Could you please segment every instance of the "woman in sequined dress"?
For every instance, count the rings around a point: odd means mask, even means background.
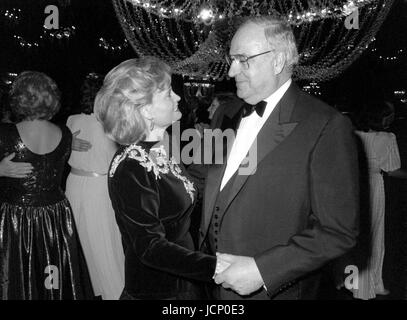
[[[163,140],[166,128],[182,117],[178,107],[180,97],[172,91],[170,69],[168,65],[153,57],[127,60],[109,72],[96,98],[94,111],[99,121],[103,124],[105,132],[120,145],[113,159],[108,172],[108,183],[109,193],[123,241],[125,254],[125,287],[120,299],[198,299],[202,297],[195,281],[211,282],[217,265],[217,257],[193,251],[194,247],[190,232],[190,217],[196,198],[196,189],[183,167],[175,162]],[[219,262],[219,272],[224,266]]]
[[[23,178],[1,177],[2,198],[0,204],[0,299],[93,299],[93,293],[88,272],[79,241],[70,205],[60,186],[64,167],[71,151],[72,134],[67,127],[58,127],[49,121],[60,109],[59,91],[54,81],[43,73],[28,71],[20,74],[12,85],[10,103],[12,111],[18,120],[17,124],[0,124],[0,160],[9,155],[14,154],[13,162],[24,162],[32,164],[32,171]]]

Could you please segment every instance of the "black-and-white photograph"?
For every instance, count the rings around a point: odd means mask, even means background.
[[[321,300],[326,301],[407,300],[407,0],[25,0],[0,0],[0,300],[160,300],[152,312],[165,318],[245,318],[256,308],[250,300]]]

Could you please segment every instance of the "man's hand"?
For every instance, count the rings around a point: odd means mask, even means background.
[[[80,129],[72,134],[73,135],[72,142],[72,150],[74,151],[85,152],[89,150],[92,146],[90,142],[89,141],[78,138],[76,137],[79,135],[80,131]]]
[[[15,153],[11,153],[11,154],[3,158],[0,162],[0,177],[2,176],[14,178],[23,178],[30,174],[33,169],[31,163],[21,162],[12,162],[11,160],[15,157]]]
[[[215,282],[222,285],[225,288],[230,288],[240,295],[248,295],[256,291],[262,287],[264,283],[253,257],[238,256],[227,254],[217,253],[218,258],[231,264],[228,268],[221,273],[215,276]]]
[[[215,273],[213,277],[214,280],[216,276],[221,273],[225,270],[230,266],[230,263],[224,260],[219,256],[217,256],[217,260]]]

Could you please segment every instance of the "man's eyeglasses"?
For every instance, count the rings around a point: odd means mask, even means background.
[[[249,60],[258,56],[266,54],[273,51],[274,50],[269,50],[264,52],[247,57],[246,56],[241,54],[233,55],[226,55],[226,60],[229,66],[234,62],[238,62],[237,63],[242,65],[245,69],[248,69],[249,67],[248,59]]]

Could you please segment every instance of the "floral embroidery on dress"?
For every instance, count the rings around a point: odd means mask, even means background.
[[[175,177],[183,182],[184,186],[193,203],[194,200],[194,191],[196,190],[193,183],[186,177],[182,175],[182,171],[181,169],[173,157],[169,158],[163,145],[155,148],[151,148],[148,154],[140,145],[132,144],[124,150],[121,154],[116,156],[112,162],[111,168],[109,172],[109,177],[113,176],[118,166],[127,156],[130,158],[138,161],[140,165],[146,168],[148,172],[153,171],[156,180],[161,179],[160,174],[168,174],[170,171]]]
[[[113,159],[109,173],[109,177],[113,177],[114,174],[118,166],[122,160],[126,157],[126,153],[124,152],[118,155]]]
[[[169,171],[168,163],[168,159],[164,146],[161,145],[160,147],[152,148],[150,149],[148,166],[152,166],[153,171],[155,175],[156,179],[160,179],[160,173],[167,174]],[[148,171],[152,171],[146,166],[146,163],[142,163],[140,162],[141,165],[146,167]]]

